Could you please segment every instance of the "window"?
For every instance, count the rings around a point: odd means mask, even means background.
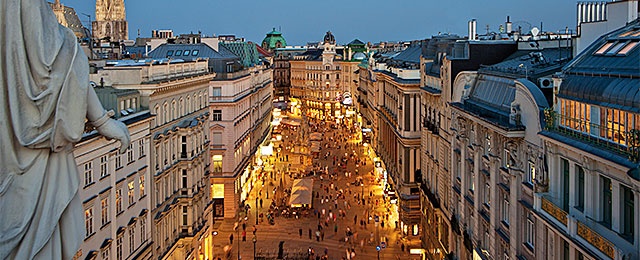
[[[607,43],[603,45],[600,49],[597,50],[595,54],[601,55],[605,53],[607,49],[609,49],[613,44],[613,42],[607,42]]]
[[[127,164],[129,164],[133,162],[134,160],[133,145],[132,142],[129,146],[129,148],[127,150]]]
[[[536,167],[534,162],[530,161],[528,163],[528,170],[525,177],[524,181],[529,184],[533,184],[536,177]]]
[[[116,242],[116,259],[119,260],[123,259],[122,244],[123,243],[122,238],[124,236],[120,235],[119,235]]]
[[[484,204],[487,204],[485,205],[490,206],[491,200],[491,187],[489,183],[486,183],[485,185],[485,189]]]
[[[133,180],[129,182],[127,186],[128,186],[128,200],[129,206],[133,205],[135,203],[134,190],[134,182]]]
[[[135,224],[133,224],[129,229],[129,252],[130,254],[134,252],[135,250]]]
[[[199,50],[193,50],[192,52],[192,56],[197,56],[199,54]]]
[[[93,177],[92,162],[88,162],[84,164],[84,185],[87,186],[93,183]]]
[[[146,243],[146,216],[142,216],[140,219],[140,230],[141,234],[140,237],[141,243],[142,245],[145,241]]]
[[[578,165],[576,165],[576,195],[575,193],[576,207],[581,213],[584,209],[584,202],[585,194],[584,196],[585,182],[585,176],[584,171],[582,167]]]
[[[511,155],[509,150],[508,149],[504,149],[503,163],[503,165],[505,168],[509,168],[511,167],[511,163],[510,161]]]
[[[181,158],[187,158],[187,138],[186,136],[182,136],[181,139]]]
[[[187,206],[183,206],[182,209],[182,217],[183,221],[182,225],[184,226],[188,225],[188,210]]]
[[[85,238],[87,238],[94,234],[93,221],[93,209],[94,208],[90,207],[86,209],[85,210],[85,229],[86,233],[85,234]]]
[[[328,73],[326,76],[327,81],[328,80],[330,79],[330,75]]]
[[[139,178],[139,185],[140,193],[140,197],[144,197],[146,195],[145,190],[145,177],[144,175],[140,175]]]
[[[123,211],[122,204],[122,197],[121,188],[116,188],[115,194],[116,210],[117,215]]]
[[[181,56],[182,54],[182,50],[178,50],[175,52],[175,56]]]
[[[183,54],[185,56],[189,56],[190,54],[190,50],[185,50]]]
[[[214,155],[212,159],[213,171],[215,173],[221,173],[222,171],[222,155]]]
[[[638,41],[633,41],[631,42],[630,42],[616,54],[620,55],[627,55],[632,49],[638,45]]]
[[[170,50],[168,51],[166,56],[168,57],[173,55],[174,51],[172,50]]]
[[[213,110],[212,117],[212,121],[222,121],[222,111],[220,110]]]
[[[101,255],[101,259],[104,260],[109,260],[110,246],[108,245],[106,246],[102,249]]]
[[[610,179],[603,176],[601,176],[602,190],[602,206],[601,210],[602,216],[602,223],[609,228],[611,228],[612,218],[612,185]]]
[[[510,216],[509,215],[510,211],[509,206],[510,208],[510,203],[508,194],[505,194],[503,197],[502,210],[502,221],[506,224],[508,225]]]
[[[100,174],[101,178],[105,177],[109,175],[108,172],[108,155],[107,155],[100,157]]]
[[[534,219],[531,213],[527,213],[527,217],[525,222],[524,225],[525,225],[524,230],[524,241],[525,245],[529,247],[530,249],[534,249],[535,234],[535,230]]]
[[[116,170],[121,169],[123,167],[122,164],[122,160],[121,155],[117,154],[116,157],[115,161],[116,166]]]
[[[336,74],[336,79],[340,79],[340,74]]]
[[[224,145],[223,144],[222,137],[222,133],[220,132],[216,132],[212,134],[212,144],[216,146]]]
[[[212,90],[212,96],[215,97],[220,97],[221,95],[221,87],[213,87]]]
[[[188,181],[187,174],[187,170],[182,170],[182,187],[183,189],[187,189],[188,187]]]
[[[627,238],[627,240],[633,241],[634,235],[634,227],[635,229],[634,220],[635,222],[634,215],[635,208],[634,205],[634,195],[632,189],[629,188],[621,184],[621,189],[622,195],[621,193],[622,203],[622,229],[621,229],[623,237]]]
[[[109,221],[109,212],[108,197],[104,197],[106,198],[101,199],[101,224],[102,226],[106,225]]]
[[[618,42],[605,53],[608,55],[614,55],[627,43],[625,42]]]
[[[146,155],[145,152],[145,144],[144,139],[142,139],[138,141],[139,154],[139,158],[141,158],[145,156]]]

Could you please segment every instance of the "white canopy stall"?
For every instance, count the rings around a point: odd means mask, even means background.
[[[311,207],[312,202],[313,198],[312,195],[313,183],[313,179],[307,178],[302,179],[298,179],[294,180],[292,186],[290,199],[289,203],[291,207]]]

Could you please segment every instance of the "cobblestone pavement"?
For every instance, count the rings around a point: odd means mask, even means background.
[[[289,150],[274,154],[270,159],[276,162],[273,177],[265,171],[266,181],[258,183],[251,192],[246,202],[251,208],[246,216],[241,212],[240,222],[229,219],[215,222],[214,228],[218,233],[214,240],[214,254],[222,259],[254,259],[253,226],[257,228],[256,235],[255,252],[257,256],[270,256],[277,257],[279,241],[284,241],[283,250],[292,260],[296,254],[303,257],[296,259],[307,259],[310,247],[314,252],[313,260],[326,254],[328,259],[346,259],[347,250],[355,251],[355,257],[350,259],[377,259],[378,253],[375,246],[386,240],[387,247],[379,251],[379,259],[419,259],[401,250],[402,238],[396,225],[397,215],[397,205],[384,202],[382,186],[373,175],[373,163],[360,144],[360,133],[354,128],[341,127],[334,129],[327,126],[323,137],[321,154],[318,159],[313,159],[313,164],[322,169],[327,168],[329,174],[318,174],[309,177],[314,179],[313,195],[313,207],[306,216],[292,217],[276,216],[273,225],[269,224],[266,217],[256,225],[255,202],[257,196],[263,200],[263,207],[258,206],[258,212],[266,215],[270,204],[275,197],[277,201],[286,196],[285,189],[291,189],[293,178],[290,171],[278,175],[286,169],[297,168],[306,169],[309,165],[299,163],[297,156]],[[283,140],[281,144],[283,148],[292,147],[299,144],[307,148],[311,146],[308,139],[309,134],[314,130],[303,121],[302,129],[282,129]],[[346,152],[349,158],[346,168],[339,167],[337,163]],[[358,159],[366,162],[356,167],[355,158],[349,156],[355,152]],[[327,226],[324,224],[329,214],[336,215],[336,220],[329,219]],[[363,179],[364,186],[353,186],[357,179]],[[246,241],[242,239],[242,223],[245,223]],[[345,199],[336,199],[336,195],[342,189]],[[371,217],[364,226],[360,226],[360,220],[367,220],[367,212]],[[322,227],[320,238],[316,238],[319,222]],[[345,243],[347,228],[353,233]],[[374,215],[379,215],[380,223],[376,225]],[[323,201],[321,197],[330,195],[332,199]],[[349,139],[346,143],[338,139],[342,136]],[[337,216],[341,210],[345,212],[345,217]],[[274,195],[273,188],[281,185]],[[229,236],[233,234],[233,245]],[[314,209],[322,216],[315,214]],[[330,156],[324,157],[328,151]],[[352,172],[350,176],[344,172]],[[322,209],[326,210],[323,217]],[[337,161],[334,165],[334,155]],[[332,182],[334,189],[330,190]],[[239,227],[234,230],[235,224]]]

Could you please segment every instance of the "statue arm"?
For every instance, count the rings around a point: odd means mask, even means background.
[[[120,153],[124,153],[130,144],[130,137],[127,126],[121,122],[110,117],[114,115],[113,111],[105,111],[93,88],[89,87],[87,95],[87,114],[86,116],[90,123],[95,127],[98,132],[109,139],[116,139],[120,141]]]

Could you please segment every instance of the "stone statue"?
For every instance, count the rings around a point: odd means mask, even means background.
[[[1,0],[0,5],[0,22],[3,28],[0,32],[0,237],[0,259],[70,259],[76,252],[85,236],[83,227],[84,219],[81,202],[78,194],[79,178],[72,150],[73,143],[81,140],[86,119],[103,135],[120,141],[122,152],[129,146],[130,138],[126,125],[109,117],[113,114],[105,112],[93,89],[89,87],[89,68],[87,58],[78,45],[76,37],[71,30],[59,25],[51,7],[43,0]]]

